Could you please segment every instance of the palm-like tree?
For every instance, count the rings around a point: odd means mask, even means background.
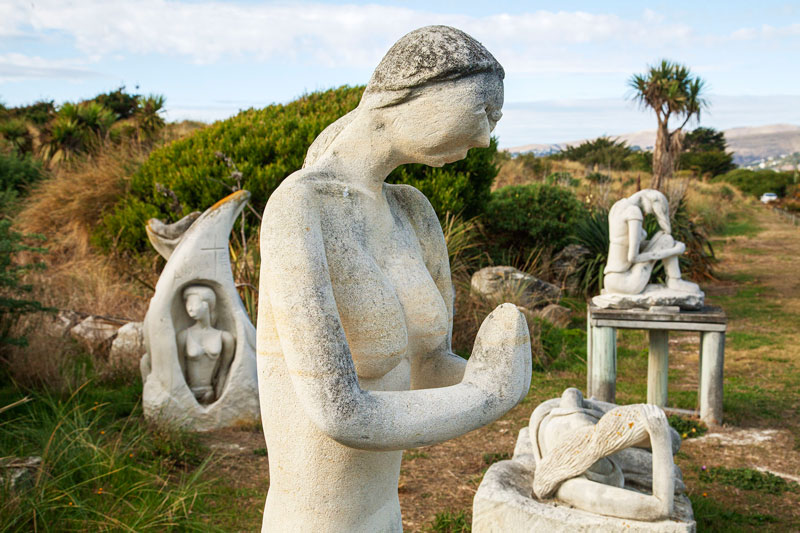
[[[647,73],[633,75],[629,81],[629,85],[634,91],[632,98],[644,108],[650,108],[655,111],[658,122],[657,135],[653,155],[653,176],[651,188],[660,189],[673,174],[676,160],[682,149],[683,127],[693,118],[700,119],[701,111],[709,106],[708,100],[704,98],[705,82],[697,76],[693,75],[686,66],[663,59],[660,64],[650,67]],[[679,126],[671,131],[669,122],[671,118],[681,122]]]

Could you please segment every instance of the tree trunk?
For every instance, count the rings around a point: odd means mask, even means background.
[[[671,149],[671,137],[668,128],[667,120],[659,124],[653,153],[653,175],[651,185],[651,189],[661,190],[673,173],[673,155]]]

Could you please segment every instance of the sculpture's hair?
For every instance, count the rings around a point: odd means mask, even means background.
[[[551,497],[557,490],[561,483],[584,473],[597,461],[612,454],[641,442],[647,434],[646,427],[641,416],[642,404],[619,406],[606,413],[596,425],[580,429],[566,436],[536,464],[533,488],[536,497],[542,499]]]
[[[202,301],[207,302],[209,309],[210,324],[213,325],[216,323],[216,315],[215,311],[216,305],[216,294],[213,289],[205,285],[189,285],[183,289],[182,296],[185,303],[190,295],[196,295],[200,297]]]
[[[671,232],[671,227],[669,211],[669,202],[667,197],[659,191],[654,189],[645,189],[633,195],[639,198],[645,198],[653,205],[653,213],[656,218],[661,229],[669,233]]]
[[[446,26],[427,26],[413,31],[400,38],[387,52],[374,71],[368,83],[358,107],[333,123],[320,133],[309,148],[303,166],[312,165],[322,156],[333,141],[353,120],[359,111],[366,108],[376,109],[399,105],[414,98],[429,85],[442,82],[456,80],[483,73],[493,73],[503,80],[504,69],[489,51],[479,42],[460,30]]]

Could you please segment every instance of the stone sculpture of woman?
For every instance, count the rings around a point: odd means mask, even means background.
[[[649,293],[639,299],[643,307],[654,305],[678,305],[688,308],[701,307],[703,300],[703,294],[698,285],[681,279],[679,256],[685,252],[685,245],[672,237],[667,197],[657,190],[645,189],[616,202],[609,211],[609,244],[608,260],[604,270],[604,288],[601,296],[594,299],[594,303],[601,307],[617,306],[632,307],[637,301],[636,295]],[[659,260],[663,263],[667,278],[666,287],[648,284],[652,271]],[[649,241],[642,225],[646,214],[654,214],[660,229]]]
[[[183,290],[183,298],[187,315],[196,322],[178,334],[178,352],[182,368],[188,385],[198,402],[205,404],[211,403],[221,396],[233,358],[235,346],[235,339],[229,332],[215,329],[216,319],[215,315],[216,295],[210,287],[199,285],[190,285]]]
[[[559,401],[542,403],[532,414],[529,429],[536,466],[533,487],[534,495],[539,499],[554,497],[576,508],[599,514],[622,518],[653,521],[667,518],[672,513],[676,478],[673,457],[673,438],[663,410],[654,405],[642,404],[619,406],[586,402],[578,389],[570,388],[565,391]],[[624,463],[624,458],[612,455],[632,447],[647,447],[652,450],[641,474],[649,475],[652,470],[652,495],[625,489],[625,469],[632,465]]]
[[[442,26],[421,28],[401,38],[387,53],[372,76],[358,107],[325,130],[309,149],[304,168],[288,177],[269,199],[261,228],[262,264],[259,303],[257,351],[262,418],[269,454],[270,481],[262,531],[312,531],[381,532],[402,530],[397,487],[403,449],[434,444],[464,434],[496,419],[525,397],[531,380],[530,340],[526,322],[514,305],[502,304],[483,322],[468,362],[451,352],[453,292],[446,246],[437,216],[425,196],[410,186],[385,184],[385,177],[400,164],[419,163],[437,166],[463,158],[470,148],[489,145],[490,133],[501,116],[504,70],[482,45],[459,30]]]

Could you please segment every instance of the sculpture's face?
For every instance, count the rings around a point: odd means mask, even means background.
[[[454,81],[437,83],[409,102],[396,106],[393,118],[395,143],[412,162],[438,166],[463,159],[470,148],[489,146],[491,132],[502,116],[503,94],[503,82],[498,75],[485,73]]]
[[[194,320],[198,320],[209,317],[209,303],[202,299],[200,295],[196,294],[190,294],[187,298],[185,303],[187,314]]]

